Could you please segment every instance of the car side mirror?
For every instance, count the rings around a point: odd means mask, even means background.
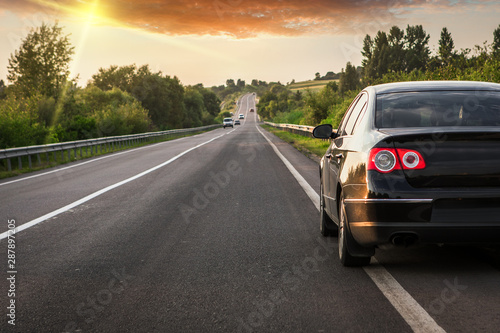
[[[331,139],[331,138],[336,136],[336,133],[333,133],[333,128],[331,124],[321,124],[323,125],[319,125],[314,128],[312,133],[315,138],[324,139]]]

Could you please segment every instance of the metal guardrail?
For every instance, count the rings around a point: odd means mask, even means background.
[[[56,154],[60,152],[62,161],[65,161],[66,155],[71,161],[71,151],[74,150],[73,156],[76,157],[78,150],[81,158],[84,148],[87,155],[90,147],[90,155],[97,154],[98,150],[102,153],[104,148],[105,152],[118,148],[127,147],[137,143],[154,140],[184,133],[189,133],[201,131],[222,126],[221,124],[217,124],[194,128],[179,129],[156,132],[151,132],[139,134],[109,137],[52,144],[33,146],[4,149],[0,150],[0,160],[7,160],[7,165],[8,171],[12,171],[12,167],[11,158],[18,158],[18,165],[19,169],[23,169],[22,160],[23,157],[28,157],[29,168],[32,168],[32,156],[36,156],[38,165],[41,165],[41,159],[40,154],[46,154],[46,161],[50,162],[50,157],[49,153],[52,153],[54,161],[56,158]]]
[[[297,125],[293,124],[283,124],[268,122],[264,122],[264,123],[273,127],[287,131],[292,133],[310,137],[313,137],[312,132],[314,128],[314,126]]]

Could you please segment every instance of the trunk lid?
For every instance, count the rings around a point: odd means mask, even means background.
[[[424,169],[414,170],[403,170],[408,183],[415,188],[446,188],[469,187],[500,187],[500,129],[491,127],[459,128],[435,128],[405,129],[384,129],[380,131],[388,134],[387,143],[391,141],[395,149],[409,149],[418,151],[422,156],[426,165]]]

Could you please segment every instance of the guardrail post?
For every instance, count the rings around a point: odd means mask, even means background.
[[[32,169],[32,164],[31,155],[28,155],[28,161],[29,169]]]
[[[9,173],[10,172],[12,171],[11,161],[10,158],[7,158],[7,164]]]
[[[62,162],[66,161],[65,160],[64,151],[62,148],[61,152]]]
[[[22,170],[22,161],[20,156],[18,156],[18,165],[20,170]]]
[[[38,166],[41,166],[41,158],[39,153],[38,152],[37,157]]]

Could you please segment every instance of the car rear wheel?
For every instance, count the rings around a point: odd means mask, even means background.
[[[320,189],[320,231],[322,235],[326,237],[333,236],[337,236],[338,234],[338,227],[328,215],[325,210],[325,205],[323,193],[323,188],[321,184]]]
[[[345,266],[362,266],[369,265],[371,257],[369,256],[354,256],[349,252],[348,247],[348,242],[355,242],[347,227],[347,218],[345,212],[345,206],[343,196],[341,196],[339,206],[339,228],[338,232],[339,256],[341,263]]]

